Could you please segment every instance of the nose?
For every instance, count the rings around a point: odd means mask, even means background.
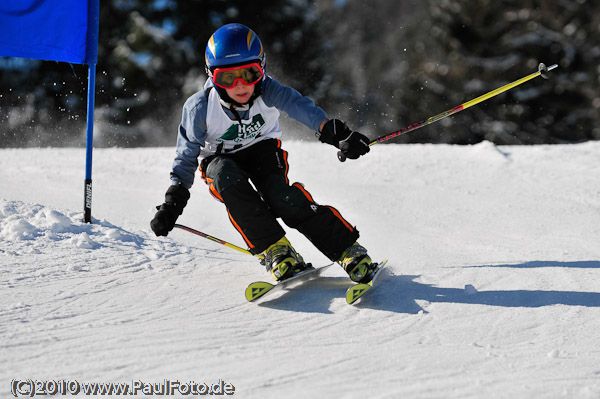
[[[243,86],[244,86],[244,85],[241,80],[237,80],[234,87]]]

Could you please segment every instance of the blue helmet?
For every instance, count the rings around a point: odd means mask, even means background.
[[[232,23],[223,26],[214,32],[210,38],[206,47],[205,58],[207,72],[210,76],[213,68],[240,64],[253,61],[258,61],[264,70],[265,64],[265,56],[262,44],[258,36],[249,28],[244,25],[237,23]]]

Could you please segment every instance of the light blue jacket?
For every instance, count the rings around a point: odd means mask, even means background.
[[[205,85],[204,89],[191,96],[183,105],[182,120],[179,126],[176,153],[171,174],[172,183],[176,184],[180,182],[188,189],[193,185],[195,173],[198,167],[198,159],[202,147],[204,147],[207,130],[206,120],[207,114],[207,101],[206,90],[213,85],[210,78]],[[269,76],[266,76],[263,82],[263,87],[261,96],[265,104],[270,107],[274,107],[286,113],[292,118],[312,129],[317,132],[321,122],[328,118],[324,110],[314,104],[310,98],[304,96],[294,89],[281,84]],[[226,113],[234,120],[234,116],[228,109],[224,107]],[[241,118],[245,120],[247,111],[240,113]]]

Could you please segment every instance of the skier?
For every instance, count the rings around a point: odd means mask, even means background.
[[[306,268],[303,258],[294,250],[277,219],[281,218],[285,224],[305,235],[325,256],[341,265],[354,282],[366,282],[375,267],[365,248],[357,243],[359,233],[334,207],[317,204],[301,183],[290,184],[288,178],[287,152],[281,148],[280,138],[282,134],[278,120],[281,111],[314,130],[320,141],[337,147],[347,158],[354,159],[369,152],[369,140],[363,134],[353,131],[343,122],[337,119],[328,119],[327,114],[310,99],[292,88],[284,86],[266,74],[266,58],[261,41],[251,29],[241,24],[234,23],[221,26],[209,39],[205,53],[206,71],[209,77],[203,89],[190,97],[184,104],[171,176],[172,185],[167,190],[165,200],[151,222],[151,228],[157,236],[166,236],[173,228],[189,199],[195,171],[198,167],[211,194],[225,205],[231,222],[241,235],[253,254],[263,254],[266,268],[277,281],[283,280]]]

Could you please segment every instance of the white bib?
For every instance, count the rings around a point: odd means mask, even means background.
[[[236,120],[231,120],[224,110],[219,100],[218,93],[214,89],[210,91],[208,100],[206,124],[207,124],[207,133],[205,141],[205,145],[200,154],[202,158],[215,154],[233,153],[268,138],[279,138],[283,134],[278,124],[280,113],[276,107],[267,107],[260,96],[254,101],[248,112],[248,119],[243,119],[241,124]]]

